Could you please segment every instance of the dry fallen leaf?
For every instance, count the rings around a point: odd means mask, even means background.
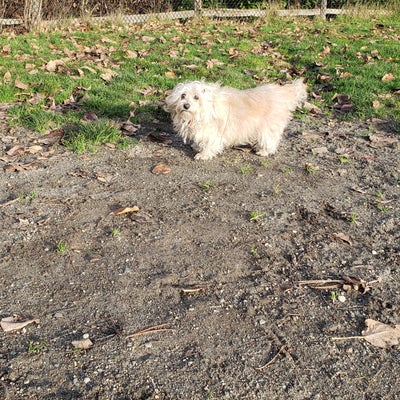
[[[315,155],[321,155],[327,153],[328,153],[328,148],[325,146],[321,147],[319,147],[311,149],[312,154]]]
[[[175,78],[176,76],[176,74],[172,71],[166,71],[165,74],[166,77],[169,78]]]
[[[383,348],[398,347],[400,346],[400,325],[391,326],[372,319],[365,319],[366,329],[361,332],[366,341],[375,346]]]
[[[72,344],[74,348],[79,349],[88,349],[93,346],[93,342],[89,339],[84,339],[80,340],[72,341],[71,344]]]
[[[39,319],[25,319],[22,317],[18,315],[14,314],[13,316],[3,318],[0,323],[2,329],[6,332],[10,332],[15,330],[19,330],[32,323],[39,323]]]
[[[376,135],[372,135],[368,137],[371,143],[379,143],[390,144],[397,143],[398,141],[398,139],[393,137]]]
[[[164,164],[159,164],[153,168],[151,172],[156,175],[164,174],[168,174],[171,172],[171,168]]]
[[[111,212],[110,215],[114,215],[115,216],[124,214],[129,213],[131,213],[139,211],[139,207],[135,206],[133,207],[126,207],[120,208],[116,210]]]
[[[39,145],[33,145],[25,148],[25,152],[31,154],[35,154],[43,150],[43,147]]]
[[[37,169],[38,167],[37,163],[33,162],[29,163],[23,164],[9,164],[4,167],[5,172],[18,172],[26,170],[30,170]]]
[[[55,143],[61,140],[65,133],[63,129],[56,129],[43,136],[38,139],[38,143],[44,144],[46,145]]]
[[[22,90],[28,90],[29,86],[20,81],[16,80],[15,79],[14,87]]]
[[[396,79],[394,75],[390,73],[385,74],[382,78],[382,81],[386,82],[393,81]]]
[[[3,79],[5,82],[9,82],[11,79],[11,75],[10,71],[8,71],[3,75]]]
[[[45,69],[49,72],[54,72],[56,71],[58,66],[64,64],[64,61],[60,59],[56,60],[52,60],[50,61],[45,65]]]
[[[373,108],[376,109],[380,108],[381,106],[381,104],[378,100],[374,100],[372,103]]]
[[[113,77],[119,75],[116,72],[109,69],[105,69],[103,74],[100,75],[101,78],[105,81],[111,81]]]
[[[7,155],[12,156],[20,154],[23,154],[25,151],[25,147],[21,145],[16,145],[14,146],[6,152]]]
[[[349,236],[345,234],[340,232],[341,233],[334,233],[333,235],[334,237],[339,239],[346,243],[350,244],[348,245],[352,245],[352,244],[351,240]]]
[[[99,119],[97,115],[93,112],[91,111],[89,111],[84,114],[82,119],[85,121],[98,121]]]
[[[138,53],[135,51],[130,50],[126,50],[126,58],[131,59],[133,59],[138,57]]]

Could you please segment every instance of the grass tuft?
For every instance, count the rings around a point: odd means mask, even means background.
[[[118,126],[111,121],[106,119],[88,122],[84,122],[68,127],[66,137],[64,141],[65,146],[70,149],[79,154],[85,152],[95,152],[97,147],[106,144],[115,144],[121,148],[126,146],[129,142],[120,132]]]

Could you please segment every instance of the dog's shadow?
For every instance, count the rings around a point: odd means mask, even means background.
[[[143,142],[151,142],[158,143],[162,146],[168,147],[169,146],[177,149],[181,152],[183,152],[188,156],[193,158],[196,152],[192,149],[190,145],[184,144],[181,138],[175,131],[171,122],[163,121],[154,121],[152,122],[143,122],[139,124],[139,128],[135,133],[135,138]]]

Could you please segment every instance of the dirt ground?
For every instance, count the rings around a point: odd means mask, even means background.
[[[122,150],[106,147],[95,154],[76,155],[57,143],[48,143],[33,133],[7,126],[3,114],[0,133],[1,148],[0,209],[0,319],[15,315],[40,320],[10,333],[0,331],[0,399],[183,399],[261,399],[400,399],[400,350],[379,348],[360,338],[336,339],[361,335],[366,317],[388,324],[400,323],[400,186],[400,151],[393,126],[375,121],[351,123],[314,116],[291,121],[277,155],[264,160],[245,149],[231,149],[209,162],[194,161],[192,149],[183,145],[168,123],[142,124],[137,134],[141,144]],[[337,280],[329,290],[313,288],[309,280]],[[345,276],[355,276],[362,284],[342,287]],[[113,216],[120,208],[137,206],[140,210]],[[166,174],[153,174],[152,169],[159,164],[167,165]],[[93,342],[89,349],[76,349],[85,337]],[[7,154],[15,145],[25,146],[16,154]]]

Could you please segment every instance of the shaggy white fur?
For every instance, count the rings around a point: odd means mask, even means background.
[[[195,159],[202,160],[207,160],[222,152],[224,148],[233,146],[249,144],[255,146],[258,154],[263,157],[276,152],[284,130],[290,120],[291,112],[307,98],[306,86],[301,78],[289,84],[283,85],[269,84],[246,90],[240,90],[228,87],[222,87],[218,84],[199,81],[178,84],[166,99],[166,110],[171,114],[174,126],[186,144],[189,141],[197,152]]]

